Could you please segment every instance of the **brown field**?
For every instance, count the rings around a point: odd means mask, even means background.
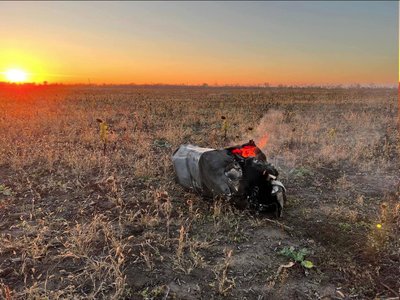
[[[239,88],[85,87],[50,87],[27,88],[3,88],[0,95],[0,298],[11,299],[210,299],[214,298],[259,299],[394,299],[399,296],[400,260],[399,147],[397,123],[397,89],[356,89],[290,88],[244,89]],[[183,142],[212,147],[225,147],[253,139],[258,140],[266,134],[270,137],[264,151],[280,172],[280,179],[286,185],[288,200],[282,218],[273,223],[273,217],[236,209],[220,199],[210,202],[175,184],[171,161],[172,152]],[[293,259],[279,253],[283,248],[308,249],[307,257],[315,266],[308,270],[298,262],[289,267]],[[96,118],[104,119],[110,126],[105,156]],[[228,118],[227,141],[222,138],[222,114]]]

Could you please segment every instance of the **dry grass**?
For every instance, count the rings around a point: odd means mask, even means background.
[[[235,295],[239,297],[321,298],[327,290],[341,287],[341,293],[354,298],[393,297],[399,294],[399,229],[400,225],[398,177],[400,147],[398,142],[396,90],[390,89],[297,89],[159,88],[48,88],[42,89],[5,89],[0,92],[0,297],[8,299],[64,299],[199,298]],[[282,223],[296,229],[290,235],[262,218],[233,208],[222,201],[208,202],[174,184],[170,155],[180,144],[189,142],[208,147],[223,147],[253,138],[257,141],[266,134],[270,137],[265,149],[267,157],[279,168],[282,180],[288,188],[288,205]],[[306,277],[300,267],[285,270],[285,282],[279,289],[266,291],[265,283],[285,261],[277,253],[283,246],[291,244],[312,247],[316,268]],[[104,120],[109,126],[105,156],[96,118]]]

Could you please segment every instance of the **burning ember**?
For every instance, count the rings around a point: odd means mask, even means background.
[[[235,154],[245,158],[253,157],[260,160],[266,161],[266,158],[264,154],[259,147],[257,147],[254,141],[250,140],[248,143],[243,145],[239,147],[234,147],[227,149],[233,154]],[[260,142],[262,146],[261,147],[265,146],[269,137],[265,136],[266,137],[262,138]]]
[[[257,153],[258,153],[261,151],[257,148],[259,147],[248,145],[242,146],[244,147],[233,149],[231,152],[234,154],[236,154],[241,156],[245,158],[250,157],[256,157]]]

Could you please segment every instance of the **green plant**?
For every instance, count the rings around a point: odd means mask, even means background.
[[[338,224],[340,229],[343,231],[351,231],[352,225],[346,222],[341,222]]]
[[[12,195],[12,191],[11,188],[8,187],[2,184],[0,184],[0,194],[4,195],[5,196],[10,196]]]
[[[161,296],[163,294],[166,287],[163,285],[161,286],[157,286],[150,290],[149,287],[147,287],[138,293],[142,298],[146,300],[150,299],[154,299]]]
[[[278,253],[280,254],[290,258],[297,262],[301,264],[304,268],[309,269],[313,268],[314,264],[310,261],[309,260],[305,260],[305,258],[309,253],[308,249],[304,248],[302,248],[296,252],[295,247],[291,246],[292,247],[285,247]]]

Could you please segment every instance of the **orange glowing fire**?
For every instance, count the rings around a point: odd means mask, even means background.
[[[260,150],[255,146],[251,145],[246,145],[242,147],[234,149],[232,151],[233,154],[236,154],[246,158],[249,157],[255,157]]]
[[[263,154],[260,148],[264,148],[265,147],[267,143],[269,138],[267,134],[261,138],[258,144],[259,148],[253,141],[251,141],[247,144],[239,148],[236,148],[230,151],[234,154],[239,155],[245,158],[252,157],[256,157],[260,154],[264,155]]]

